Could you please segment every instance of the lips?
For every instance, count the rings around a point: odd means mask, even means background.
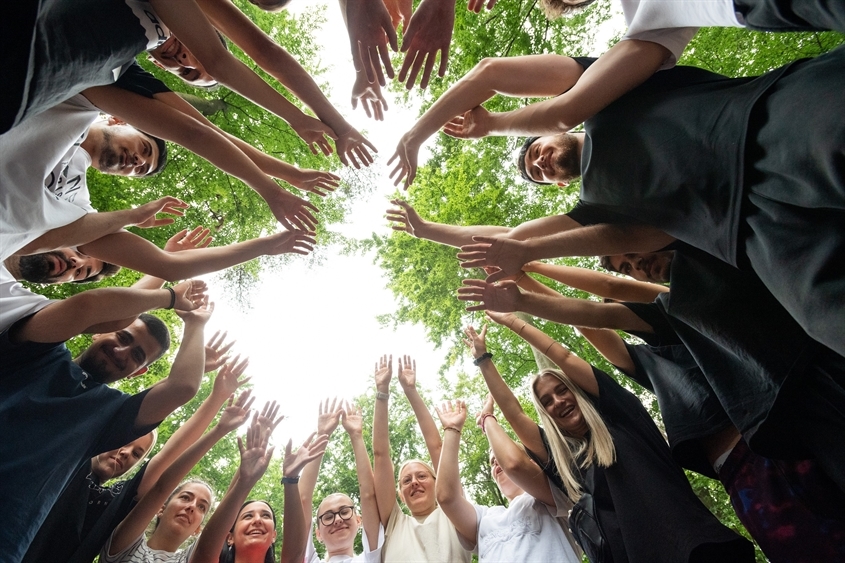
[[[566,407],[560,411],[559,412],[558,417],[561,418],[565,418],[567,417],[574,411],[575,407],[574,405],[569,405],[571,406]]]
[[[160,56],[168,58],[175,58],[176,53],[178,50],[178,44],[174,36],[170,36],[161,46],[159,52]]]
[[[68,269],[68,265],[66,261],[55,255],[51,255],[47,258],[50,260],[50,276],[56,276],[62,274]]]
[[[118,470],[122,470],[123,468],[123,464],[119,457],[115,456],[112,456],[112,460],[114,464]]]

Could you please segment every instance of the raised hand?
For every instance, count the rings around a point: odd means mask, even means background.
[[[329,436],[324,434],[318,436],[313,432],[298,449],[295,453],[292,453],[292,440],[289,441],[285,449],[285,456],[283,464],[283,476],[293,478],[298,477],[303,467],[312,461],[324,454],[328,442]]]
[[[398,29],[399,24],[404,22],[404,27],[407,28],[413,13],[413,9],[412,0],[386,0],[384,3],[387,10],[390,15],[391,20],[394,30]]]
[[[476,332],[473,326],[468,326],[464,331],[468,338],[463,340],[468,347],[471,354],[475,359],[487,352],[486,341],[487,325],[485,324],[480,334]]]
[[[486,314],[489,318],[498,324],[509,327],[513,329],[516,322],[519,318],[515,314],[511,313],[505,313],[492,311],[488,310]],[[520,329],[516,329],[515,332],[519,330]]]
[[[411,388],[416,386],[416,368],[415,361],[411,359],[409,355],[404,355],[404,361],[400,357],[398,368],[399,372],[398,377],[400,383],[403,388]]]
[[[369,151],[379,152],[375,146],[354,128],[350,126],[349,130],[343,134],[338,135],[336,142],[339,157],[342,163],[347,166],[351,165],[358,170],[362,166],[366,167],[373,163],[373,158]]]
[[[485,0],[469,0],[468,3],[467,9],[476,13],[480,13],[481,10],[485,3]],[[486,9],[491,10],[495,5],[497,0],[487,0]]]
[[[205,345],[205,364],[204,373],[208,373],[217,370],[226,363],[229,358],[228,353],[236,341],[226,342],[228,332],[217,330]],[[215,381],[215,387],[217,387],[217,382],[221,374],[219,374]],[[227,394],[234,392],[236,388],[229,390]],[[237,364],[237,357],[233,362]],[[238,376],[234,376],[236,382]],[[248,363],[248,358],[244,361]]]
[[[290,231],[296,230],[307,231],[311,231],[315,229],[317,221],[312,212],[320,212],[316,206],[304,199],[294,195],[280,188],[267,195],[265,199],[271,211],[284,228]]]
[[[248,429],[245,440],[238,438],[238,444],[241,460],[238,471],[240,481],[252,487],[265,473],[275,448],[267,448],[271,431],[261,427],[255,419]]]
[[[306,255],[313,251],[313,246],[316,242],[314,231],[291,230],[268,236],[266,239],[270,246],[264,254],[269,255],[277,255],[287,253],[293,253]]]
[[[383,355],[379,362],[376,363],[374,376],[377,390],[380,392],[389,392],[389,386],[392,375],[392,356]]]
[[[347,404],[343,410],[341,420],[344,430],[351,436],[362,436],[363,432],[363,415],[361,407],[358,407]]]
[[[261,413],[256,412],[253,423],[266,430],[270,433],[272,433],[281,421],[284,420],[285,416],[278,414],[280,406],[274,401],[267,401],[262,409]]]
[[[389,167],[395,160],[396,164],[390,174],[390,178],[394,180],[394,187],[404,180],[403,186],[406,191],[415,178],[416,174],[418,161],[419,145],[412,141],[406,134],[399,140],[396,150],[387,163]]]
[[[440,406],[435,408],[437,414],[443,428],[451,427],[460,430],[463,428],[467,417],[467,407],[465,402],[460,400],[443,402]]]
[[[446,134],[453,137],[461,139],[478,139],[489,135],[492,129],[493,119],[493,115],[480,105],[460,115],[453,118],[443,126],[442,131]]]
[[[237,389],[249,382],[251,378],[247,377],[240,379],[240,377],[244,372],[249,363],[249,358],[245,358],[241,361],[240,355],[236,355],[233,359],[227,360],[216,376],[213,385],[213,392],[229,395],[235,393]]]
[[[340,181],[340,177],[330,172],[308,169],[299,169],[288,183],[295,187],[304,191],[310,192],[322,197],[325,197],[329,192],[333,192],[338,186]]]
[[[333,129],[318,119],[302,113],[295,121],[289,124],[295,131],[305,142],[313,154],[317,154],[320,150],[326,157],[332,153],[332,148],[327,138],[336,139],[337,137]]]
[[[382,86],[386,85],[384,73],[390,78],[394,78],[394,72],[387,47],[388,41],[394,52],[398,50],[396,34],[389,14],[383,2],[379,0],[346,0],[346,20],[353,62],[356,72],[366,74],[368,82],[372,83],[377,81]],[[381,62],[384,66],[383,74]]]
[[[320,403],[317,425],[317,434],[330,436],[338,426],[343,410],[342,403],[336,398],[332,399],[330,404],[328,397]]]
[[[188,208],[189,204],[177,198],[171,196],[167,196],[144,204],[132,210],[131,221],[126,225],[134,225],[141,228],[149,228],[167,225],[172,223],[176,220],[170,217],[158,219],[155,217],[160,213],[164,213],[181,217],[184,214],[182,210]]]
[[[168,252],[177,252],[185,250],[208,247],[214,238],[209,235],[211,230],[202,226],[197,226],[192,230],[184,229],[168,239],[164,246],[164,250]]]
[[[382,94],[381,87],[377,81],[370,83],[367,79],[367,75],[363,72],[357,73],[351,96],[351,103],[353,110],[356,109],[359,101],[364,111],[368,118],[373,118],[378,121],[384,121],[384,113],[388,108],[386,101]]]
[[[172,288],[175,294],[176,300],[174,304],[174,308],[179,316],[185,321],[187,317],[191,317],[195,320],[206,322],[213,312],[214,304],[208,302],[208,298],[206,294],[207,288],[206,283],[201,280],[188,280],[178,283]],[[197,312],[189,316],[189,313],[196,311]]]
[[[465,310],[470,311],[492,310],[502,312],[512,312],[518,310],[518,303],[521,296],[517,285],[511,281],[501,282],[497,284],[489,283],[483,280],[470,280],[463,280],[463,287],[458,289],[458,299],[464,301],[479,301],[478,305],[467,306]]]
[[[492,394],[488,393],[484,403],[481,410],[476,417],[476,423],[478,426],[483,428],[483,420],[486,415],[494,415],[494,400]]]
[[[398,231],[406,232],[412,236],[419,237],[419,232],[425,223],[413,207],[403,200],[395,199],[390,201],[397,207],[386,210],[386,218],[395,223],[391,226],[393,230]]]
[[[437,76],[444,76],[448,63],[448,57],[455,17],[455,0],[423,0],[413,15],[404,35],[402,49],[407,53],[399,74],[399,82],[406,82],[406,88],[412,88],[421,69],[423,69],[420,87],[424,89],[428,85],[437,52],[440,51],[440,64]]]
[[[474,244],[462,246],[461,251],[457,256],[463,268],[486,267],[497,267],[498,270],[486,278],[488,282],[494,282],[519,273],[528,261],[525,257],[526,242],[506,238],[473,236]]]
[[[250,409],[254,401],[254,397],[251,397],[251,390],[247,389],[240,394],[235,402],[234,395],[230,396],[217,424],[219,428],[227,433],[239,427],[249,419]]]

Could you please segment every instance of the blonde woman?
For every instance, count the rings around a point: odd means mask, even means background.
[[[490,318],[509,328],[558,365],[561,369],[545,369],[531,381],[531,395],[542,424],[542,429],[522,409],[518,401],[499,374],[486,347],[486,326],[479,335],[471,326],[466,329],[469,346],[494,398],[526,449],[575,504],[569,523],[574,534],[592,562],[637,562],[660,563],[731,561],[754,561],[753,545],[719,523],[697,498],[683,472],[673,459],[664,438],[638,399],[620,386],[608,375],[579,358],[538,329],[514,316],[492,313]]]
[[[453,563],[470,562],[472,555],[461,546],[455,527],[437,504],[435,494],[436,468],[421,460],[408,460],[400,467],[397,485],[391,453],[388,423],[388,404],[392,371],[392,358],[384,356],[376,366],[375,377],[377,395],[373,421],[373,445],[375,492],[381,522],[385,529],[385,541],[382,550],[382,561],[386,563],[410,561],[436,563],[448,562]],[[399,380],[415,412],[433,462],[437,464],[440,458],[441,440],[434,420],[415,388],[415,363],[406,355],[399,363]],[[397,494],[409,510],[410,514],[404,512],[397,501]]]

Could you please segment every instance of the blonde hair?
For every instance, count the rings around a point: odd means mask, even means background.
[[[583,390],[562,371],[557,369],[545,369],[534,377],[531,386],[531,397],[546,433],[552,456],[568,496],[573,502],[577,502],[582,494],[581,484],[576,476],[580,474],[581,470],[595,463],[599,466],[608,467],[615,463],[615,449],[612,437],[603,419]],[[566,385],[573,395],[589,430],[584,437],[576,437],[565,434],[542,405],[536,391],[536,384],[543,376],[552,376]]]
[[[579,12],[595,1],[596,0],[585,0],[582,2],[575,4],[571,4],[563,0],[540,0],[541,7],[548,20],[553,20],[566,15],[571,15]]]
[[[399,496],[403,498],[401,492],[401,477],[402,473],[407,466],[414,463],[417,463],[424,466],[434,480],[437,478],[436,473],[432,465],[422,460],[418,459],[411,459],[406,461],[401,465],[399,470],[397,474],[396,489]],[[435,502],[436,505],[436,499]]]

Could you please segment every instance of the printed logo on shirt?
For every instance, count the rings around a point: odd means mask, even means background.
[[[170,36],[170,31],[159,19],[157,15],[149,3],[141,0],[124,0],[125,4],[129,7],[137,18],[144,29],[147,40],[146,50],[150,50],[156,48]]]

